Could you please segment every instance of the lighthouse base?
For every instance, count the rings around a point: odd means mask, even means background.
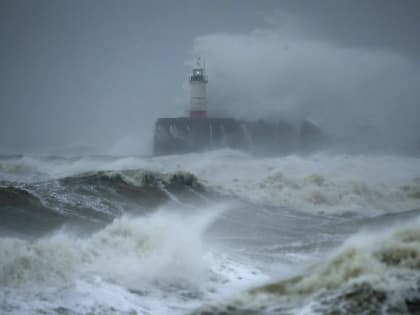
[[[304,121],[297,126],[284,121],[271,122],[261,121],[243,121],[230,118],[202,118],[181,117],[177,118],[162,118],[158,119],[155,125],[154,144],[154,155],[180,154],[184,153],[201,151],[220,148],[230,148],[243,150],[262,155],[275,155],[288,153],[299,150],[313,150],[326,143],[328,139],[321,129],[314,124],[308,121]]]

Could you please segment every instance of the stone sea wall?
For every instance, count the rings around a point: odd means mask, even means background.
[[[228,118],[198,118],[180,117],[178,118],[162,118],[158,119],[155,125],[154,144],[154,155],[176,154],[201,151],[220,148],[228,148],[244,150],[257,154],[266,155],[285,154],[296,151],[304,151],[313,150],[320,147],[328,142],[328,138],[320,128],[311,122],[306,120],[298,124],[294,124],[284,121],[269,122],[267,121],[245,121]]]

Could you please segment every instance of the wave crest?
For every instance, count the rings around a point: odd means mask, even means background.
[[[220,213],[220,209],[216,208],[191,215],[185,215],[174,213],[175,209],[161,209],[161,211],[145,217],[135,217],[125,216],[115,220],[102,230],[86,238],[77,237],[64,231],[60,231],[52,235],[33,241],[22,240],[14,238],[0,238],[0,285],[11,287],[33,285],[45,282],[59,284],[65,281],[71,281],[75,276],[96,275],[135,288],[137,282],[142,286],[145,281],[165,281],[176,283],[180,280],[194,282],[202,276],[207,268],[203,260],[204,251],[201,239],[202,234]]]
[[[303,272],[289,279],[266,285],[250,290],[233,300],[201,309],[193,314],[202,314],[208,310],[211,315],[223,310],[228,314],[239,314],[243,312],[257,312],[263,314],[270,314],[276,309],[290,310],[294,313],[303,306],[311,308],[311,313],[320,314],[356,314],[368,312],[377,313],[387,313],[392,309],[394,313],[405,314],[417,306],[420,299],[420,217],[413,222],[379,232],[363,232],[353,236],[328,258]]]
[[[201,190],[203,187],[198,180],[193,174],[186,172],[181,172],[169,173],[167,174],[144,170],[124,170],[122,171],[100,171],[84,173],[78,175],[66,177],[60,180],[63,184],[75,184],[98,185],[104,185],[123,188],[138,187],[161,187],[162,185],[166,187],[182,186],[186,186]]]
[[[231,187],[222,189],[216,185],[215,189],[221,193],[234,195],[249,201],[274,206],[286,207],[303,211],[333,214],[349,212],[358,212],[362,209],[366,212],[372,211],[374,213],[401,211],[417,208],[420,195],[420,184],[415,180],[408,184],[401,186],[368,183],[362,180],[352,180],[336,178],[331,178],[315,173],[303,177],[287,175],[283,172],[276,172],[256,181],[243,181],[239,179],[234,180]]]

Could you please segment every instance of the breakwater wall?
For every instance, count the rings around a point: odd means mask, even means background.
[[[303,121],[298,124],[294,124],[284,121],[279,121],[271,122],[259,120],[260,121],[246,121],[229,118],[198,118],[181,117],[177,118],[162,118],[158,119],[155,126],[153,155],[179,154],[182,153],[195,152],[226,147],[243,150],[258,154],[270,155],[279,154],[286,154],[295,151],[302,150],[306,151],[315,149],[328,142],[328,138],[320,128],[308,120]]]

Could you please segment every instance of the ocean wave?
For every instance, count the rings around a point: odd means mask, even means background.
[[[408,314],[419,303],[420,294],[420,218],[418,217],[412,222],[375,232],[362,232],[350,238],[324,261],[289,279],[262,286],[248,291],[236,299],[200,309],[193,314],[218,314],[222,311],[228,314],[265,314],[282,313],[278,310],[296,312],[305,310],[315,314],[337,314],[388,313]]]
[[[0,179],[10,181],[31,181],[47,177],[46,168],[42,166],[43,162],[35,158],[22,156],[16,156],[18,157],[0,159]]]
[[[68,203],[73,203],[78,201],[73,197],[82,195],[97,199],[97,203],[106,200],[123,212],[129,208],[138,207],[152,209],[166,202],[171,201],[180,204],[185,204],[196,199],[201,199],[202,195],[205,191],[204,187],[194,175],[186,172],[162,173],[145,170],[138,170],[106,171],[100,171],[90,172],[63,178],[58,181],[61,187],[64,187],[65,191],[64,195]]]
[[[392,156],[373,156],[331,155],[319,153],[307,156],[292,155],[278,158],[256,158],[242,154],[235,155],[230,152],[217,152],[206,155],[189,155],[182,157],[169,157],[157,159],[169,170],[174,164],[180,169],[188,169],[199,178],[201,182],[211,189],[221,194],[232,196],[254,203],[286,208],[313,213],[341,214],[350,212],[366,215],[403,211],[419,207],[420,192],[420,159],[415,158]]]
[[[239,151],[225,149],[208,152],[147,158],[135,157],[95,157],[91,156],[74,158],[23,157],[0,160],[0,177],[5,180],[31,183],[43,181],[58,180],[63,183],[80,180],[84,185],[94,181],[102,186],[109,185],[119,188],[124,186],[128,189],[145,185],[143,173],[158,174],[172,174],[180,172],[187,172],[194,175],[199,182],[207,189],[222,195],[238,198],[254,203],[286,208],[314,213],[341,214],[350,212],[368,215],[402,211],[418,207],[420,198],[420,159],[414,157],[367,155],[354,155],[318,153],[305,156],[293,155],[274,158],[257,158]],[[169,182],[166,177],[160,181]],[[84,175],[91,177],[81,179]]]
[[[178,204],[192,202],[203,199],[204,189],[195,176],[186,172],[164,173],[166,174],[141,170],[127,170],[123,171],[97,171],[70,176],[55,180],[50,180],[33,183],[23,183],[3,182],[4,187],[0,187],[0,229],[6,229],[26,234],[43,233],[50,231],[65,223],[80,226],[86,229],[97,228],[109,223],[115,218],[127,213],[135,213],[139,214],[153,211],[162,204],[170,201]]]
[[[36,231],[41,231],[45,232],[58,227],[64,222],[64,218],[62,214],[44,205],[38,196],[27,190],[21,187],[7,186],[5,187],[0,187],[0,228],[6,229],[10,231],[24,231],[28,233],[33,233]]]
[[[229,205],[219,204],[208,207],[200,207],[193,212],[180,208],[166,206],[151,214],[142,216],[126,215],[117,219],[101,230],[88,236],[82,236],[68,229],[62,229],[35,240],[26,240],[9,237],[0,238],[0,296],[6,297],[0,308],[1,314],[30,314],[40,312],[47,314],[67,313],[72,314],[169,314],[182,314],[201,305],[203,301],[221,297],[248,288],[253,285],[267,281],[268,277],[257,268],[232,258],[226,253],[219,252],[209,245],[203,235],[224,212],[229,209]]]
[[[80,238],[63,229],[51,235],[32,241],[13,238],[0,238],[0,286],[15,287],[30,285],[39,285],[43,283],[58,284],[79,278],[86,274],[95,275],[120,283],[131,288],[144,288],[144,281],[158,281],[176,283],[181,280],[193,283],[202,277],[205,266],[203,259],[205,253],[203,247],[201,236],[222,210],[217,207],[188,216],[174,213],[175,209],[162,209],[158,212],[145,217],[136,217],[126,216],[116,219],[109,225],[102,230],[86,238]]]
[[[198,169],[193,169],[193,173],[177,170],[167,170],[169,173],[147,170],[149,169],[89,172],[60,179],[62,183],[69,185],[80,184],[98,187],[111,187],[116,191],[129,197],[131,191],[140,194],[140,188],[148,190],[149,198],[163,190],[151,192],[151,188],[158,188],[179,193],[186,188],[190,188],[196,191],[211,191],[221,195],[242,199],[248,202],[277,207],[284,207],[301,211],[331,214],[340,214],[350,212],[364,214],[378,214],[389,212],[397,212],[417,208],[420,201],[420,181],[418,177],[413,177],[400,182],[384,181],[374,181],[359,175],[346,177],[328,172],[301,173],[295,174],[280,166],[275,166],[277,161],[273,162],[249,160],[242,156],[238,161],[236,156],[229,155],[229,159],[237,160],[230,163],[218,165],[217,161],[209,165],[207,170],[202,166]],[[258,173],[252,173],[247,169],[259,168]]]
[[[105,171],[88,172],[72,176],[65,177],[59,180],[64,184],[75,185],[96,185],[94,186],[104,185],[112,187],[121,187],[124,189],[130,189],[134,187],[162,187],[162,185],[166,187],[175,187],[186,186],[197,189],[202,189],[203,187],[195,176],[190,173],[181,171],[173,173],[160,173],[141,169],[139,170]]]
[[[92,156],[70,157],[50,156],[20,156],[0,159],[0,176],[9,181],[32,182],[42,181],[62,178],[88,172],[104,170],[116,170],[140,168],[145,165],[145,160],[137,157],[126,157]]]
[[[38,197],[37,197],[29,191],[22,188],[11,186],[4,187],[0,187],[0,200],[1,204],[14,204],[18,205],[19,204],[34,205],[38,207],[42,206],[42,204]]]
[[[369,183],[363,180],[353,180],[330,178],[315,173],[308,176],[299,177],[286,175],[282,172],[277,172],[262,179],[256,187],[254,194],[248,199],[270,205],[279,206],[285,206],[294,209],[300,209],[331,214],[350,212],[358,213],[361,209],[366,213],[375,213],[403,211],[415,208],[419,205],[420,193],[420,182],[415,180],[402,186],[397,186],[386,184],[379,184]]]

